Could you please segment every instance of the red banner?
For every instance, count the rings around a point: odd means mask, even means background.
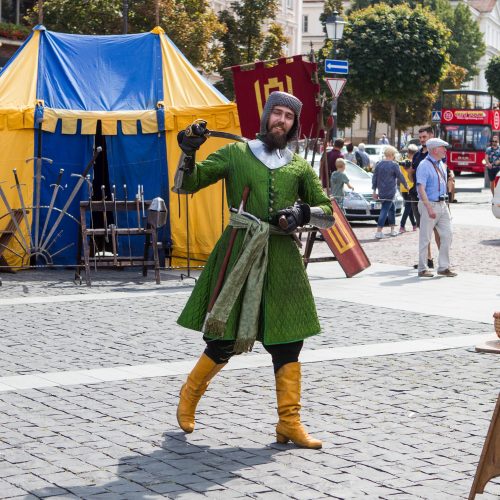
[[[327,230],[319,229],[328,246],[335,256],[347,277],[351,277],[359,273],[370,266],[371,264],[360,243],[353,231],[342,210],[334,199],[332,202],[332,206],[335,218],[335,224]]]
[[[318,121],[319,106],[316,99],[319,94],[319,85],[313,82],[313,73],[317,68],[316,64],[304,61],[303,56],[299,55],[292,58],[278,59],[277,64],[271,67],[265,67],[264,63],[260,61],[255,63],[253,69],[246,70],[240,66],[232,67],[236,100],[240,121],[242,135],[252,140],[260,129],[260,120],[265,103],[271,92],[276,91],[283,91],[292,94],[302,101],[303,105],[301,115],[299,134],[299,138],[310,137],[316,137]]]

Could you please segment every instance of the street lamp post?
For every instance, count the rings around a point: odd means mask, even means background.
[[[325,23],[328,39],[332,40],[332,58],[335,59],[336,53],[335,42],[342,39],[344,26],[346,23],[336,10],[331,15],[327,17]],[[331,108],[332,126],[332,140],[335,140],[337,133],[337,97],[333,95]]]

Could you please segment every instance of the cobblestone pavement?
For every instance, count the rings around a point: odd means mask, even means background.
[[[325,442],[321,451],[305,450],[275,443],[276,407],[272,367],[221,371],[200,402],[195,433],[187,436],[177,428],[175,414],[178,392],[185,376],[175,376],[0,392],[0,499],[69,498],[128,500],[164,498],[183,499],[209,498],[304,499],[467,499],[498,393],[498,360],[496,355],[475,353],[473,348],[366,357],[303,364],[303,420],[312,434]],[[74,284],[70,270],[5,273],[0,291],[0,376],[176,361],[198,357],[203,347],[201,337],[176,326],[175,319],[191,291],[192,280],[180,281],[166,271],[159,286],[134,271],[98,273],[91,288]],[[430,338],[491,333],[489,324],[397,310],[320,298],[316,301],[324,334],[306,340],[306,350]],[[461,226],[455,227],[456,268],[496,275],[497,235],[496,228]],[[410,233],[373,243],[374,226],[362,225],[354,228],[373,262],[412,265],[416,259],[416,235]],[[500,497],[500,481],[491,481],[480,498],[487,500]],[[248,357],[263,353],[259,345]],[[321,254],[323,244],[319,241],[314,252]]]

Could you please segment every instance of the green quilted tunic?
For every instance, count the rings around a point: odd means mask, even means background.
[[[308,163],[296,154],[286,166],[271,170],[255,157],[246,144],[234,143],[222,148],[195,166],[194,174],[184,177],[183,189],[190,192],[197,191],[224,178],[226,182],[227,200],[230,206],[237,208],[240,204],[244,187],[249,186],[250,192],[245,210],[264,221],[270,222],[278,211],[294,204],[299,198],[311,206],[319,206],[328,214],[332,213],[331,203],[324,193],[318,178]],[[311,290],[299,250],[291,236],[270,235],[268,249],[268,266],[264,282],[257,339],[266,344],[277,344],[297,341],[320,332],[320,327]],[[214,248],[178,321],[178,325],[201,332],[207,309],[229,241],[231,230],[228,226]],[[241,302],[239,298],[229,317],[224,336],[224,340],[232,340],[236,338]],[[241,247],[244,231],[239,230],[228,267],[230,273]]]

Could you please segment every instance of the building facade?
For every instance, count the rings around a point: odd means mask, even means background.
[[[485,77],[485,70],[491,58],[500,54],[500,1],[496,0],[463,0],[468,5],[473,16],[476,20],[484,37],[484,41],[486,46],[486,53],[480,60],[478,65],[480,70],[479,74],[472,80],[467,83],[467,88],[478,90],[488,90],[488,86]]]
[[[282,26],[285,35],[288,39],[288,44],[284,49],[286,56],[292,56],[302,53],[302,30],[303,8],[303,2],[300,0],[280,0],[275,22]],[[231,11],[231,4],[233,0],[210,0],[210,4],[213,10],[217,13],[223,10]]]

